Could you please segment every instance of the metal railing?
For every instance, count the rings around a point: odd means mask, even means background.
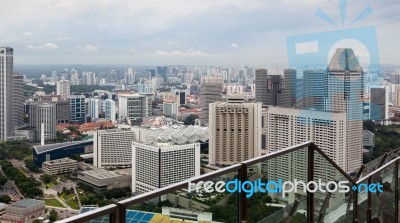
[[[359,174],[353,178],[339,167],[334,161],[312,142],[306,142],[293,146],[255,158],[196,177],[191,178],[150,192],[145,193],[120,201],[115,205],[110,205],[60,221],[61,223],[72,222],[72,223],[89,221],[105,215],[109,215],[110,222],[125,223],[127,211],[130,206],[141,204],[148,201],[177,191],[183,189],[187,189],[189,183],[195,183],[217,178],[227,174],[235,173],[238,179],[243,182],[248,180],[248,167],[271,159],[298,151],[307,148],[307,181],[311,181],[314,179],[315,163],[315,155],[319,154],[331,165],[352,185],[357,186],[367,180],[370,184],[378,174],[383,170],[391,165],[395,165],[393,171],[396,176],[394,181],[395,195],[395,208],[396,222],[398,222],[398,202],[399,198],[398,185],[398,169],[400,156],[393,159],[384,165],[382,160],[382,163],[377,169],[365,176],[360,177],[364,167],[359,170]],[[358,211],[360,203],[368,202],[368,211],[367,222],[371,222],[372,216],[371,211],[371,192],[368,192],[368,199],[358,199],[360,195],[357,190],[350,190],[349,194],[347,211],[352,209],[352,218],[353,222],[359,222],[359,215]],[[307,222],[326,222],[322,219],[325,215],[327,201],[325,201],[320,211],[320,216],[315,216],[315,205],[314,193],[306,192],[307,206],[306,212]],[[239,193],[237,216],[238,222],[242,223],[247,222],[248,217],[246,205],[247,199],[245,193]],[[293,205],[295,208],[289,212],[295,213],[298,205]],[[289,216],[285,222],[289,222],[291,217]]]

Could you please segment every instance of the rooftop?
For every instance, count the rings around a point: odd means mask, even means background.
[[[23,199],[25,200],[21,200],[11,204],[11,206],[16,207],[26,208],[37,205],[37,204],[41,204],[43,203],[44,205],[44,201],[40,200],[30,199]]]
[[[43,145],[39,145],[33,146],[33,148],[37,153],[38,154],[44,153],[50,151],[68,147],[73,146],[89,144],[93,144],[93,140],[84,140],[80,141],[75,141],[59,143]]]
[[[83,175],[91,176],[92,177],[101,180],[113,178],[120,177],[121,175],[116,173],[116,172],[109,171],[102,169],[97,169],[95,170],[91,170],[82,172]]]
[[[75,163],[78,161],[76,160],[71,159],[67,157],[66,158],[58,159],[44,162],[43,164],[51,165],[52,164],[67,163]]]

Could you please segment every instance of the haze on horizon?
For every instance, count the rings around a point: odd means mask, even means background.
[[[374,26],[377,31],[381,64],[397,64],[400,48],[397,39],[400,33],[400,6],[396,0],[370,1],[347,0],[346,21],[342,27],[338,0],[293,0],[273,1],[255,0],[250,2],[243,0],[194,0],[189,2],[181,0],[173,0],[166,2],[154,0],[141,1],[137,0],[106,0],[66,1],[44,0],[31,1],[17,0],[3,0],[0,4],[3,9],[0,21],[0,45],[13,47],[15,53],[14,60],[15,64],[171,64],[191,65],[196,64],[219,65],[261,65],[272,64],[287,65],[286,40],[287,36],[369,26]],[[367,5],[373,9],[372,14],[350,27],[348,23],[354,19]],[[315,16],[317,8],[321,9],[340,25],[335,26],[324,21]]]

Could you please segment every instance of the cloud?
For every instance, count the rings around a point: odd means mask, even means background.
[[[79,45],[76,46],[77,49],[82,49],[88,51],[97,51],[98,49],[97,47],[89,44],[88,44],[84,46],[83,47]]]
[[[33,46],[35,45],[27,45],[28,50],[29,49],[36,50],[54,50],[59,48],[59,46],[53,43],[47,43],[43,45]]]
[[[232,48],[238,48],[239,46],[237,44],[233,43],[229,46]]]
[[[175,50],[173,51],[167,51],[159,50],[155,51],[155,54],[159,56],[209,56],[210,54],[197,50],[190,49],[186,51]]]
[[[27,36],[32,36],[35,35],[31,32],[26,32],[22,35]]]

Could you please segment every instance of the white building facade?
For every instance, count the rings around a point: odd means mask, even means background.
[[[132,164],[132,143],[135,138],[135,133],[129,130],[119,129],[113,129],[109,130],[102,130],[98,131],[94,134],[93,145],[94,156],[93,161],[93,165],[97,167],[130,167]]]
[[[167,186],[171,184],[183,181],[192,177],[200,175],[200,144],[196,143],[177,145],[167,143],[163,144],[152,145],[134,142],[132,150],[132,192],[146,192]]]

